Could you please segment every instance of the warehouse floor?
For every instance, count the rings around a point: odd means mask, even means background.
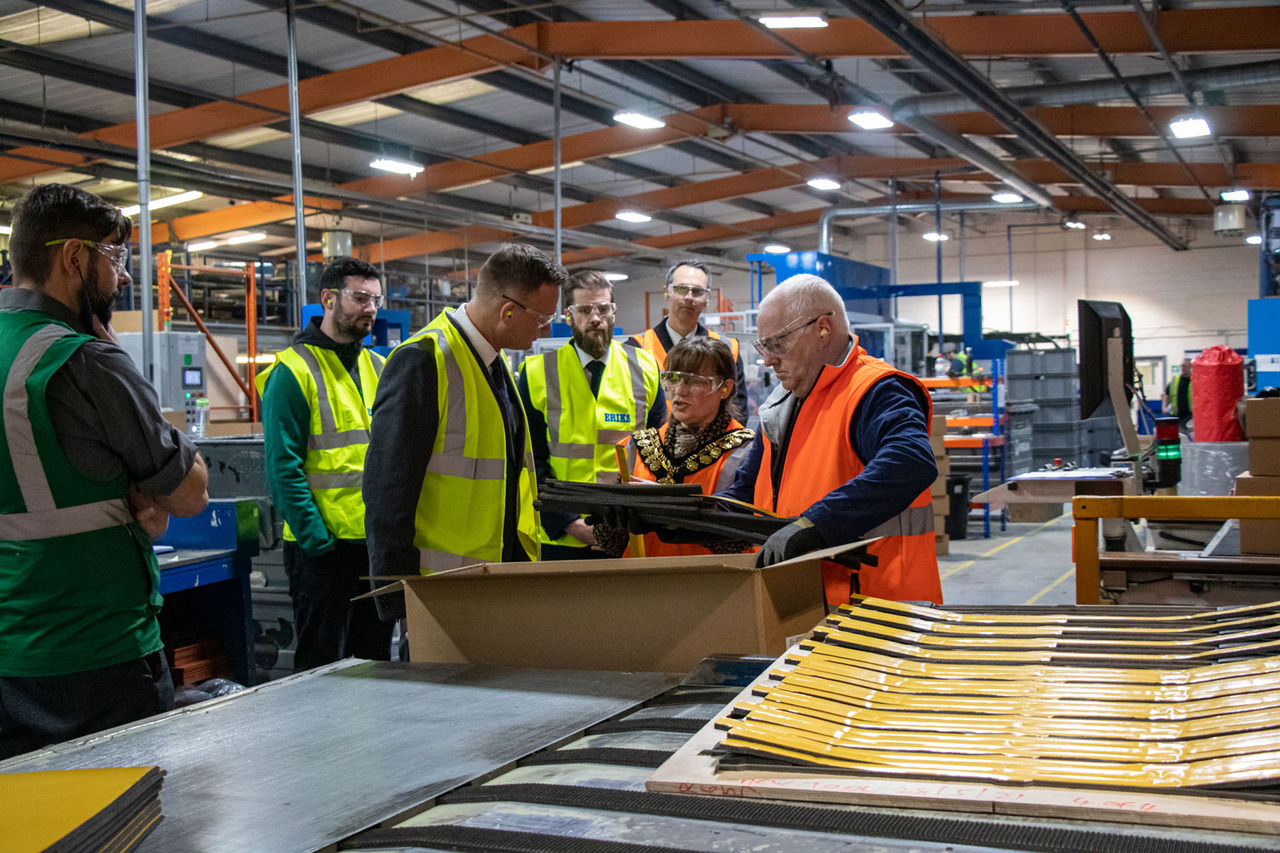
[[[975,512],[969,523],[968,538],[950,541],[950,554],[939,557],[944,604],[1050,605],[1075,603],[1074,567],[1070,554],[1071,518],[1069,504],[1062,516],[1044,523],[1007,524],[1002,532],[997,515],[993,513],[991,519],[991,538],[983,538],[981,517]]]

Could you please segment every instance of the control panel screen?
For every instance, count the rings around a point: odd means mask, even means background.
[[[200,388],[203,384],[203,372],[202,368],[197,367],[193,368],[184,368],[182,372],[183,374],[183,388]]]

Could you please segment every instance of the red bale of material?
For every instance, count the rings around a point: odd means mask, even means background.
[[[1191,394],[1195,441],[1219,442],[1244,440],[1244,434],[1236,414],[1236,404],[1244,395],[1243,358],[1230,347],[1220,345],[1207,348],[1192,361]]]

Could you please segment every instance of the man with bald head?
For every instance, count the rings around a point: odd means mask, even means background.
[[[761,428],[727,495],[799,519],[771,536],[760,552],[758,565],[770,565],[819,548],[883,536],[868,549],[878,564],[862,568],[857,578],[859,593],[890,599],[942,603],[935,549],[930,487],[938,473],[928,437],[932,403],[920,381],[867,354],[850,331],[842,300],[832,286],[819,276],[800,274],[783,281],[760,303],[755,347],[781,383],[760,407]],[[823,578],[829,604],[847,604],[853,590],[850,569],[824,563]]]

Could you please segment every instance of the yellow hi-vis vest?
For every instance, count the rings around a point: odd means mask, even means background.
[[[365,506],[362,496],[362,483],[365,458],[369,443],[371,406],[385,359],[367,349],[362,349],[358,358],[359,389],[333,350],[306,344],[296,344],[276,354],[276,361],[256,377],[255,383],[261,395],[271,371],[281,364],[290,370],[308,400],[311,418],[304,471],[317,508],[327,528],[337,539],[365,539]],[[287,522],[283,534],[286,540],[297,541]]]
[[[505,419],[489,382],[487,366],[479,364],[462,332],[449,320],[445,311],[390,354],[392,359],[402,347],[417,347],[435,356],[439,424],[416,508],[414,542],[420,553],[420,567],[423,574],[480,562],[502,561],[507,476],[518,477],[516,529],[520,545],[531,561],[539,558],[539,519],[533,504],[536,497],[536,475],[527,421],[524,430],[523,464],[517,471],[508,471]],[[518,418],[526,417],[515,393],[512,400]]]
[[[526,377],[532,405],[546,416],[551,468],[556,479],[575,482],[616,482],[619,475],[614,446],[633,432],[644,427],[657,395],[659,376],[657,364],[646,351],[612,342],[597,397],[592,395],[588,379],[573,343],[562,346],[553,354],[542,353],[528,357],[521,367]],[[586,546],[568,533],[553,541],[540,529],[541,542],[574,547]]]

